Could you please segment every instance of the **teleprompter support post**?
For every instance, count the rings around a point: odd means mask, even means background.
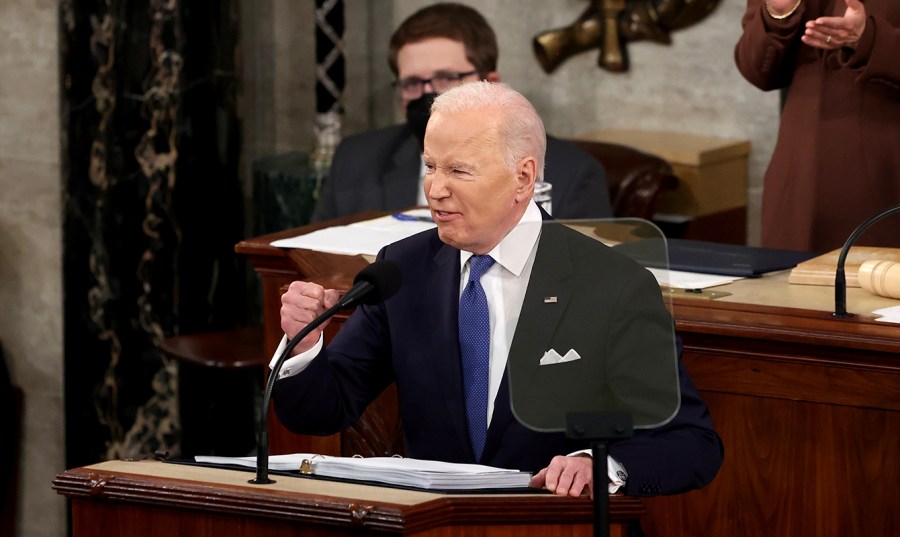
[[[572,412],[567,414],[566,433],[568,438],[591,441],[593,474],[594,537],[609,537],[609,504],[608,495],[605,485],[607,481],[607,445],[609,441],[624,439],[633,436],[633,422],[631,414],[625,411],[605,411],[601,412]]]

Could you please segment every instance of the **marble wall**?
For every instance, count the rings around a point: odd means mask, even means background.
[[[59,108],[60,84],[58,72],[57,2],[52,0],[4,0],[0,5],[0,193],[0,305],[0,335],[13,382],[25,391],[24,427],[18,500],[18,534],[37,537],[65,535],[66,504],[49,486],[55,474],[63,468],[64,461],[61,256],[61,192]],[[11,441],[4,433],[4,442]]]
[[[66,464],[74,467],[108,459],[140,457],[161,450],[181,455],[179,408],[179,381],[177,360],[162,350],[164,339],[174,335],[226,329],[243,322],[243,272],[233,250],[243,232],[242,197],[238,175],[240,132],[237,116],[237,32],[239,28],[238,3],[219,0],[139,4],[120,2],[101,4],[76,0],[62,5],[61,73],[65,80],[62,102],[64,193],[64,271]]]

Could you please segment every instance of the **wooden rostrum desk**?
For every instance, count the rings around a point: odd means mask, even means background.
[[[786,271],[714,288],[728,295],[709,300],[713,293],[673,294],[672,305],[676,327],[683,340],[685,364],[706,403],[727,450],[723,467],[714,482],[705,489],[677,496],[646,499],[647,514],[641,519],[648,536],[873,536],[900,535],[900,389],[900,325],[876,322],[869,311],[900,302],[873,296],[860,289],[848,289],[848,310],[857,314],[847,319],[833,319],[833,287],[789,285]],[[281,336],[278,319],[281,289],[295,279],[311,279],[345,289],[369,259],[300,250],[283,250],[269,246],[270,241],[302,234],[323,225],[293,229],[240,242],[235,249],[248,257],[262,279],[267,353],[272,354]],[[300,437],[286,432],[270,414],[270,437],[273,453],[308,451],[338,454],[385,454],[400,450],[395,395],[388,391],[352,430],[327,438]],[[384,213],[370,213],[327,223],[331,225],[380,216]],[[336,331],[340,322],[332,322],[328,328]]]
[[[52,486],[72,502],[72,537],[279,537],[298,536],[315,537],[381,535],[401,535],[419,537],[521,537],[588,537],[592,535],[592,502],[587,498],[558,497],[550,494],[444,494],[277,475],[275,484],[260,486],[247,483],[254,473],[149,461],[111,461],[66,471],[56,477]],[[610,498],[611,537],[625,537],[626,525],[644,511],[640,499],[615,496]]]

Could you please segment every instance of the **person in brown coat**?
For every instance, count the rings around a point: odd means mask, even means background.
[[[735,48],[736,67],[749,82],[763,90],[787,88],[778,137],[765,178],[762,208],[762,246],[812,251],[822,253],[841,247],[854,228],[871,216],[900,202],[900,2],[896,0],[773,0],[749,0],[742,22],[743,32]],[[900,224],[890,219],[878,223],[863,234],[857,244],[900,246]]]

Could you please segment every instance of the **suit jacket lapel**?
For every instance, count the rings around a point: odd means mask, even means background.
[[[430,333],[430,354],[435,370],[440,391],[439,395],[446,405],[451,420],[450,427],[457,432],[459,440],[471,456],[471,447],[468,437],[465,419],[466,412],[463,392],[458,333],[459,280],[460,273],[459,250],[443,244],[433,259],[433,266],[428,275],[427,291],[430,295],[427,303],[431,305],[428,322],[428,329]]]
[[[545,351],[550,349],[550,342],[571,298],[571,292],[564,282],[572,273],[573,269],[569,246],[557,223],[545,223],[541,233],[538,249],[507,362],[507,368],[498,393],[486,442],[484,458],[490,457],[500,444],[503,434],[514,421],[514,416],[511,406],[511,391],[517,397],[522,393],[527,393],[531,380],[539,365],[539,361]],[[555,297],[555,302],[544,302],[547,297]]]
[[[511,359],[537,353],[538,360],[545,350],[549,350],[548,344],[569,303],[572,291],[563,283],[574,271],[568,242],[559,223],[545,222],[541,234],[539,245],[510,352]]]
[[[418,193],[418,185],[421,168],[421,155],[416,138],[408,131],[398,144],[391,160],[386,167],[383,177],[382,204],[389,210],[396,210],[405,209],[417,205]]]

